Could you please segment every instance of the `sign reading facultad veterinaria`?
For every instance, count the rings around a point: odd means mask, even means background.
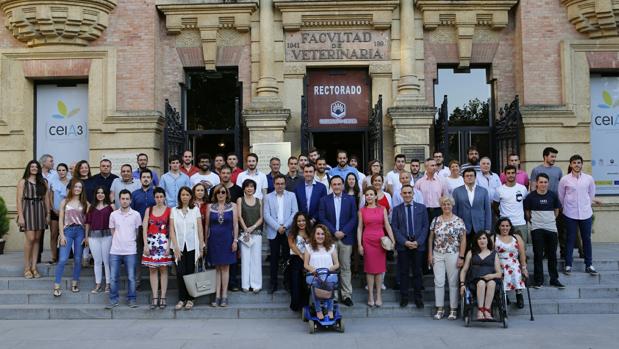
[[[389,32],[384,30],[367,30],[317,31],[300,31],[286,33],[285,53],[286,61],[290,62],[301,61],[381,61],[390,59],[390,41]]]

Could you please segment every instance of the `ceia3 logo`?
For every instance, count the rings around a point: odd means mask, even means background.
[[[62,139],[71,139],[83,137],[87,129],[85,123],[82,122],[73,118],[75,116],[80,112],[80,108],[75,108],[69,111],[66,105],[62,100],[58,100],[57,105],[57,113],[51,115],[52,120],[47,122],[47,137],[52,138],[57,140]]]
[[[338,119],[342,119],[342,118],[346,117],[346,104],[343,104],[345,103],[338,101],[336,101],[331,104],[330,109],[330,113],[331,117]]]

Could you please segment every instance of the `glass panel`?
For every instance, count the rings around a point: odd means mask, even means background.
[[[470,145],[473,145],[477,147],[480,155],[480,157],[487,156],[492,158],[492,155],[490,145],[490,135],[486,133],[470,133]]]
[[[443,100],[444,95],[448,96],[449,126],[489,126],[489,106],[491,95],[491,87],[486,80],[486,69],[471,69],[465,72],[457,72],[453,69],[438,69],[438,83],[435,88],[435,105],[440,106]]]
[[[448,154],[443,155],[447,155],[445,158],[450,160],[455,159],[461,161],[459,152],[460,144],[460,137],[458,133],[450,133],[448,137]]]
[[[194,154],[194,158],[201,153],[208,153],[213,158],[218,153],[223,154],[227,154],[231,152],[235,152],[234,138],[234,134],[215,134],[211,135],[191,136],[191,144]]]
[[[235,98],[238,97],[237,79],[237,75],[236,71],[222,71],[214,72],[196,71],[187,73],[190,81],[190,88],[187,92],[187,130],[232,130],[236,127],[235,120]]]

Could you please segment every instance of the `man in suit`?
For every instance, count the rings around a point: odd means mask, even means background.
[[[427,210],[425,205],[413,201],[414,193],[413,187],[409,184],[404,184],[401,189],[401,195],[403,199],[403,203],[395,207],[392,212],[392,227],[396,240],[396,246],[398,253],[398,258],[397,265],[400,276],[400,307],[405,307],[408,305],[409,290],[409,272],[412,267],[413,279],[414,301],[417,308],[424,308],[422,293],[422,266],[425,255],[429,224]]]
[[[321,198],[327,195],[327,189],[322,183],[318,183],[315,179],[315,165],[309,162],[303,169],[303,173],[304,181],[297,184],[294,189],[294,193],[295,193],[299,210],[308,215],[313,226],[317,221],[318,217],[319,205]]]
[[[330,178],[330,183],[332,194],[322,197],[319,206],[319,223],[324,224],[333,235],[337,243],[338,257],[340,265],[340,281],[341,287],[340,291],[341,295],[342,303],[347,306],[353,306],[352,295],[351,272],[351,257],[357,226],[357,207],[353,197],[343,193],[344,185],[344,180],[337,175]]]
[[[464,221],[467,232],[467,239],[470,249],[475,240],[473,236],[477,233],[484,231],[491,232],[492,218],[491,205],[487,190],[480,186],[476,185],[476,177],[477,173],[474,168],[470,167],[463,171],[464,185],[457,188],[452,193],[455,203],[453,213]]]
[[[289,256],[289,248],[287,238],[287,234],[293,223],[293,218],[298,210],[296,198],[293,193],[285,190],[286,180],[284,176],[280,174],[274,178],[274,184],[275,190],[267,195],[264,201],[264,218],[266,231],[270,249],[270,293],[276,292],[278,288],[277,279],[278,265],[280,254],[285,262]]]

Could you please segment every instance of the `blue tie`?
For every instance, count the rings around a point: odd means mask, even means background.
[[[409,237],[413,235],[413,225],[412,210],[412,206],[411,204],[407,204],[406,206],[407,210],[407,236],[409,236]]]

